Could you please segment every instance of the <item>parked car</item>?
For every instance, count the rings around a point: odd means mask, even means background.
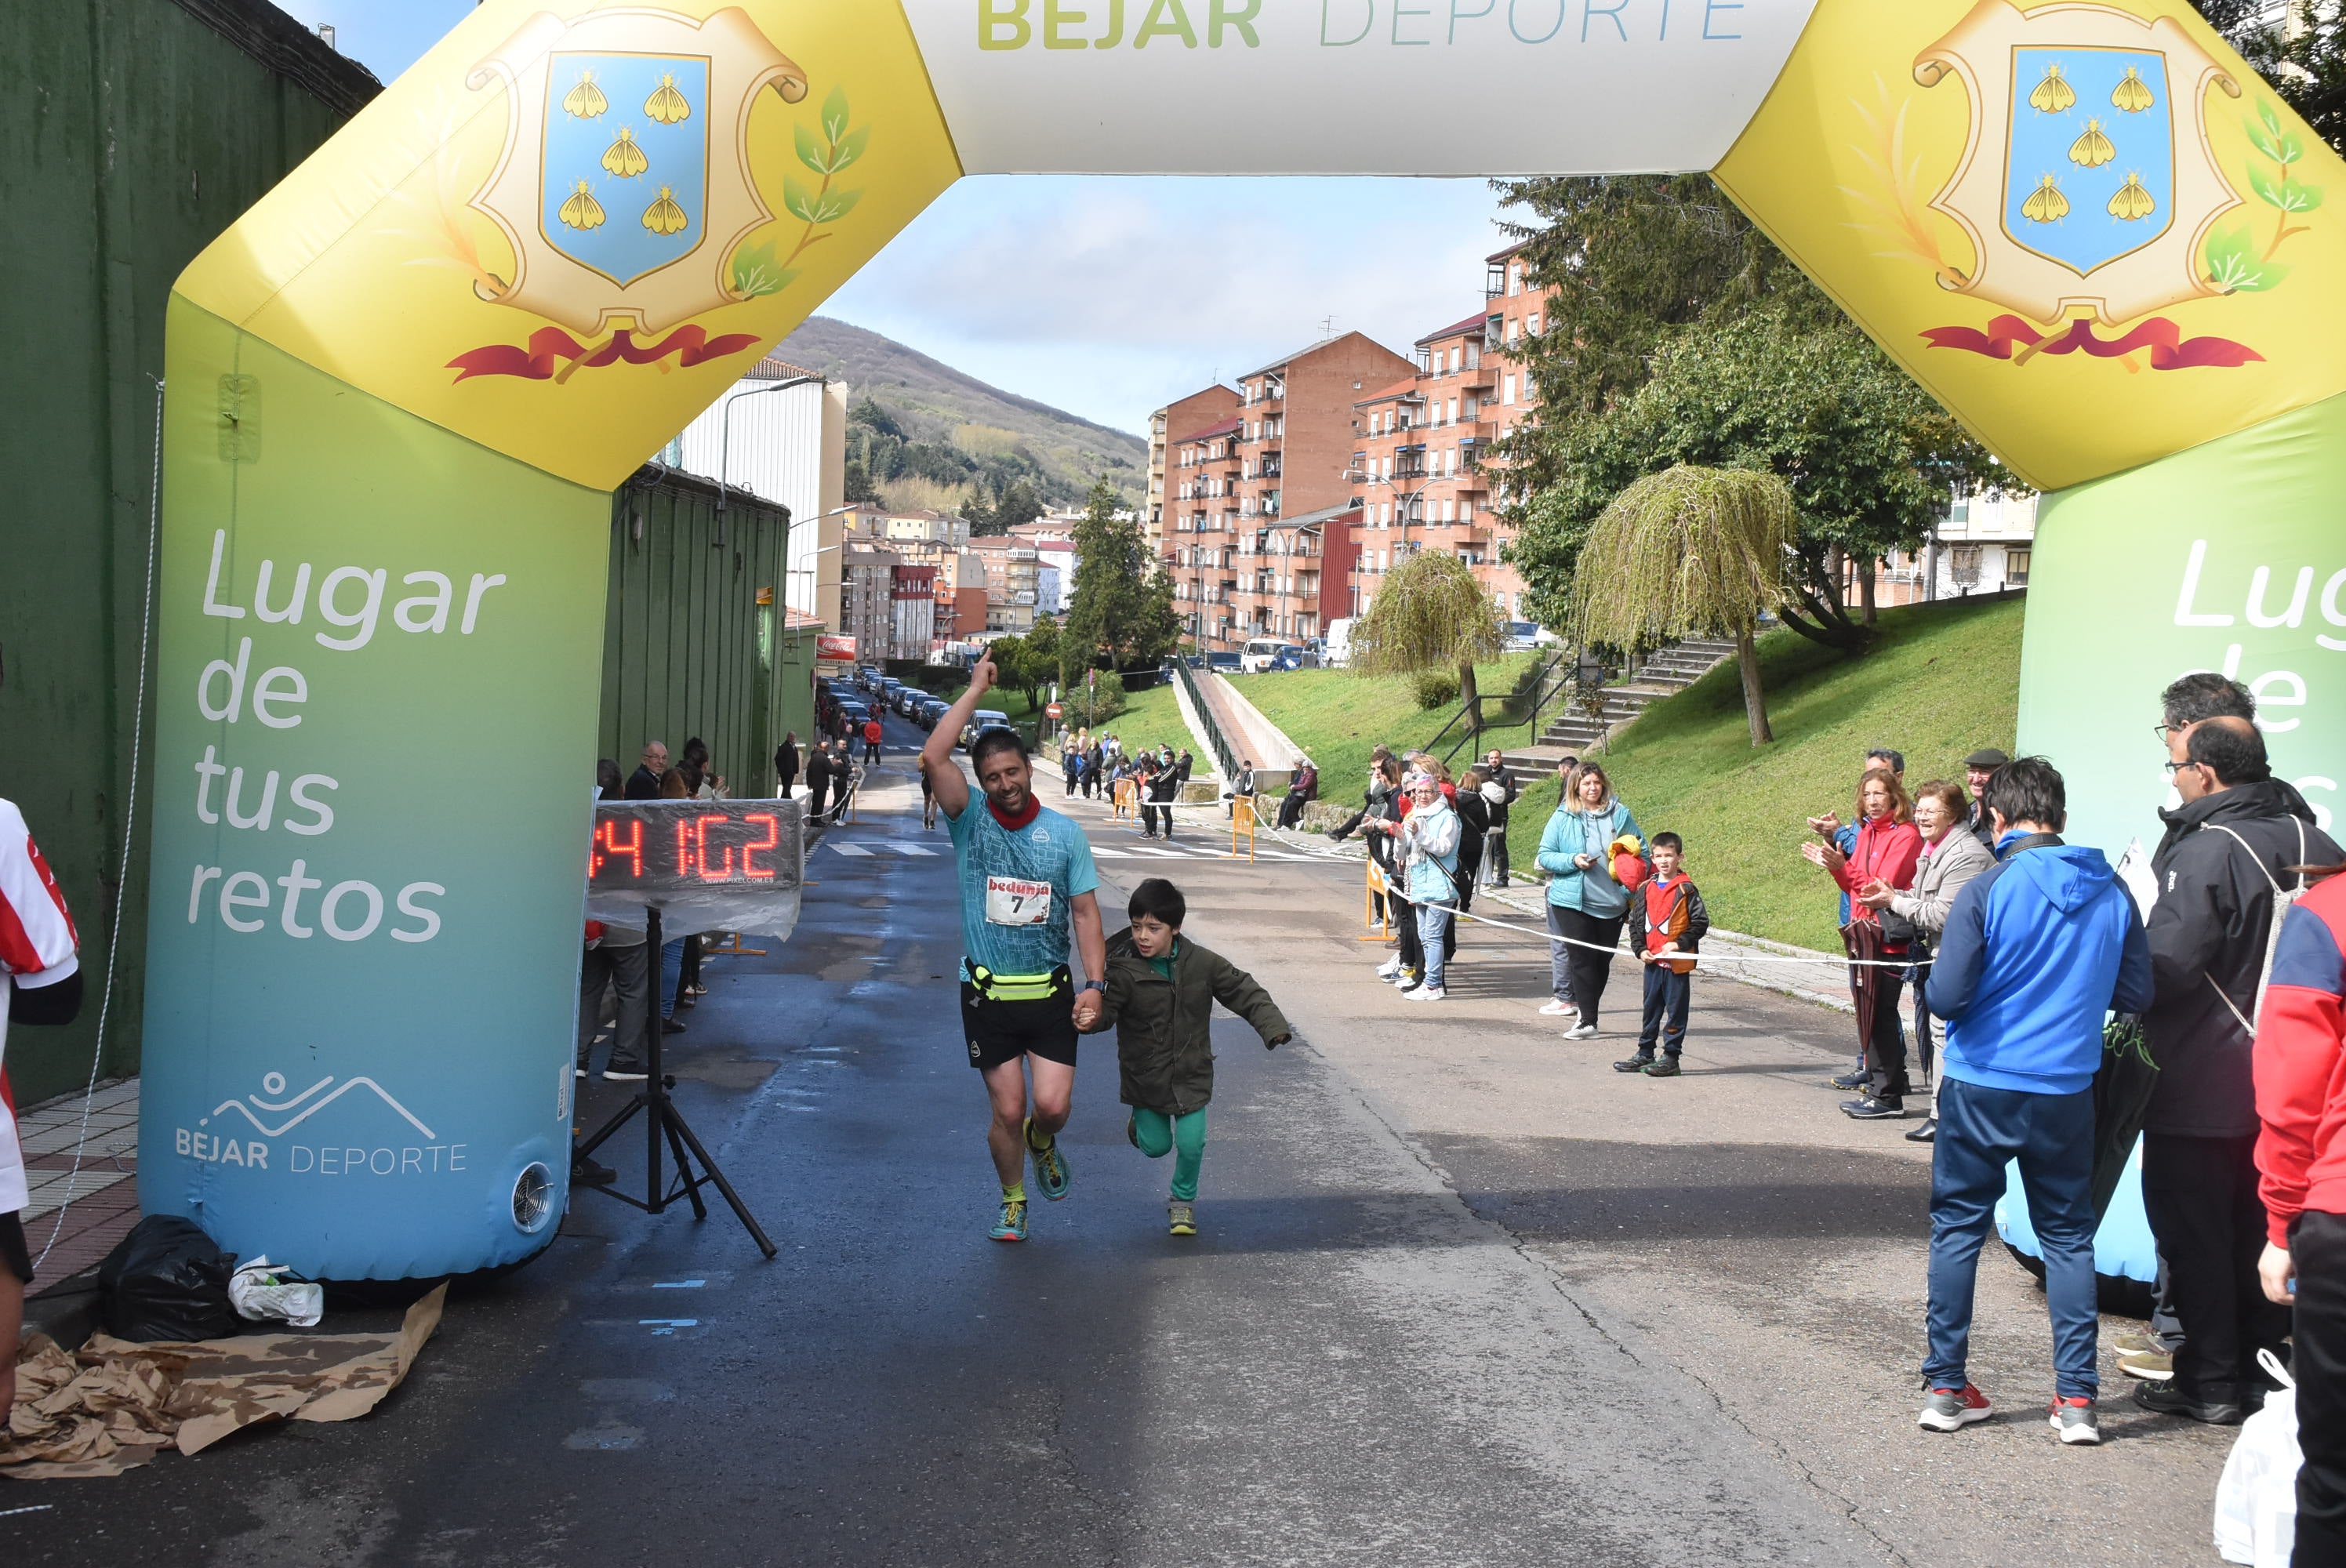
[[[989,728],[1010,728],[1007,714],[999,710],[977,709],[964,726],[958,739],[958,745],[965,749],[972,746],[976,738]]]
[[[1280,661],[1291,653],[1299,662],[1282,667],[1300,667],[1300,645],[1281,638],[1259,638],[1250,640],[1245,646],[1239,661],[1239,671],[1250,674],[1260,673],[1280,667]]]
[[[1204,657],[1208,670],[1227,675],[1239,672],[1241,656],[1236,652],[1210,651]]]
[[[914,715],[914,719],[923,730],[933,730],[937,723],[949,710],[951,705],[939,698],[928,697],[920,704]]]
[[[1307,657],[1307,650],[1300,646],[1290,646],[1280,650],[1267,668],[1273,671],[1299,670],[1304,667]]]
[[[1532,622],[1520,620],[1503,623],[1505,633],[1505,652],[1526,652],[1540,647],[1556,646],[1563,640],[1556,634]]]
[[[1322,651],[1322,662],[1326,667],[1345,667],[1350,665],[1352,656],[1351,642],[1356,617],[1340,617],[1329,623]]]
[[[893,695],[891,705],[901,716],[910,718],[921,704],[929,699],[929,694],[917,688],[903,686]]]

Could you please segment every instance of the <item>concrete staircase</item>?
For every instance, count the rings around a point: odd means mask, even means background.
[[[1735,644],[1729,639],[1697,638],[1675,643],[1655,652],[1624,683],[1605,687],[1601,718],[1576,707],[1566,708],[1549,721],[1535,745],[1507,754],[1509,766],[1535,772],[1547,772],[1565,756],[1579,756],[1637,718],[1653,703],[1684,689],[1720,663],[1735,656]]]

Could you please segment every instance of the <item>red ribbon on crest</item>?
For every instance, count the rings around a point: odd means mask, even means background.
[[[699,324],[681,326],[656,343],[638,344],[630,329],[618,329],[601,345],[582,344],[562,329],[547,327],[531,334],[525,347],[504,344],[489,345],[456,356],[447,366],[458,371],[457,382],[477,375],[507,375],[543,381],[556,377],[558,359],[572,361],[566,371],[597,368],[622,361],[633,364],[657,363],[674,354],[684,368],[754,347],[759,341],[754,334],[738,333],[710,338]]]
[[[2150,369],[2160,371],[2209,367],[2233,369],[2265,357],[2245,344],[2218,337],[2182,338],[2180,326],[2166,318],[2147,319],[2117,340],[2097,337],[2088,318],[2072,319],[2066,331],[2047,336],[2019,317],[2004,313],[1993,318],[1986,331],[1954,325],[1926,330],[1920,334],[1933,347],[1961,350],[2010,361],[2018,344],[2023,361],[2037,354],[2064,355],[2081,351],[2096,358],[2117,358],[2147,347]]]

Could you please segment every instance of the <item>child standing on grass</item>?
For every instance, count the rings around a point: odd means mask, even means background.
[[[1630,898],[1628,926],[1631,946],[1646,964],[1643,1021],[1636,1054],[1614,1064],[1616,1071],[1660,1077],[1678,1076],[1688,1012],[1693,957],[1708,925],[1707,908],[1698,889],[1683,868],[1683,840],[1673,832],[1656,833],[1649,846],[1654,873]],[[1658,1037],[1662,1054],[1656,1057]]]
[[[1212,1090],[1211,1013],[1217,1001],[1249,1022],[1270,1049],[1290,1039],[1292,1033],[1280,1010],[1253,978],[1219,956],[1181,936],[1187,901],[1169,881],[1151,877],[1137,885],[1127,903],[1129,927],[1107,938],[1106,1005],[1091,1032],[1117,1027],[1122,1100],[1130,1106],[1127,1138],[1151,1159],[1174,1152],[1168,1231],[1176,1237],[1196,1235],[1194,1203],[1207,1131],[1207,1107]]]

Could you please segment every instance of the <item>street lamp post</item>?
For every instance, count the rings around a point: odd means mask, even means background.
[[[720,547],[724,541],[724,519],[729,508],[729,440],[730,416],[736,405],[750,397],[823,382],[821,375],[801,374],[772,382],[746,392],[735,393],[726,397],[720,421],[719,494],[717,504],[717,523],[712,544]]]

